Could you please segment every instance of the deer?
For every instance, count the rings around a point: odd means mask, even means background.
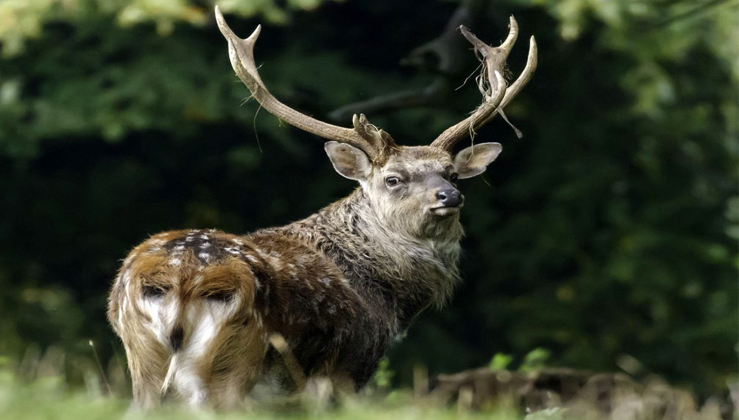
[[[459,219],[464,200],[457,181],[480,175],[503,149],[499,142],[476,143],[454,154],[453,147],[502,111],[529,81],[537,66],[537,45],[531,36],[527,62],[520,76],[510,86],[502,76],[508,55],[518,36],[518,24],[511,15],[508,36],[499,47],[489,47],[463,26],[460,31],[471,42],[484,67],[477,81],[484,100],[467,118],[445,130],[427,146],[400,146],[388,133],[371,124],[364,115],[354,115],[350,129],[319,121],[284,104],[272,95],[260,77],[253,50],[262,26],[243,40],[233,33],[216,5],[216,24],[226,39],[232,68],[262,108],[286,123],[328,141],[323,146],[337,174],[359,183],[352,193],[304,219],[286,225],[238,235],[215,230],[195,229],[157,233],[137,246],[125,257],[109,293],[107,317],[124,346],[132,384],[134,405],[150,409],[170,400],[194,407],[232,408],[240,406],[257,388],[293,393],[305,386],[305,378],[324,377],[358,391],[368,383],[387,349],[402,336],[417,316],[427,308],[444,306],[460,279],[458,264],[463,229]]]

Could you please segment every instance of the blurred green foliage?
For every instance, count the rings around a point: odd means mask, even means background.
[[[501,140],[506,150],[485,176],[462,184],[468,200],[463,216],[467,234],[462,268],[465,281],[448,309],[424,315],[389,357],[400,381],[409,380],[413,364],[425,363],[433,373],[482,366],[497,352],[517,355],[517,360],[539,346],[552,352],[546,364],[605,370],[621,370],[624,360],[638,361],[644,373],[655,372],[705,393],[718,391],[737,370],[737,241],[739,237],[739,199],[737,195],[737,90],[739,71],[737,1],[503,0],[491,4],[484,18],[488,25],[474,29],[481,38],[493,41],[505,35],[507,15],[515,13],[524,35],[537,35],[541,64],[531,84],[505,112],[526,135],[520,142],[500,120],[479,131],[477,141]],[[0,352],[19,358],[30,349],[58,346],[69,354],[91,359],[91,338],[105,361],[121,350],[105,320],[106,293],[121,258],[147,235],[167,229],[207,226],[240,233],[301,218],[349,192],[354,185],[334,174],[316,138],[285,126],[250,102],[240,106],[248,94],[229,68],[225,41],[215,28],[210,0],[5,0],[0,3],[0,309]],[[437,36],[458,2],[429,0],[421,7],[414,1],[226,0],[218,2],[243,37],[259,23],[266,25],[256,52],[264,80],[279,99],[321,119],[335,107],[409,86],[423,87],[431,76],[402,69],[397,64],[412,49]],[[443,108],[409,110],[370,119],[405,144],[422,144],[462,118],[480,99],[469,85]],[[511,68],[520,70],[526,55],[521,44],[511,56]]]

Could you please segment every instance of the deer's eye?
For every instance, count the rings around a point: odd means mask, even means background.
[[[400,179],[396,176],[390,176],[385,179],[385,182],[388,187],[394,187],[400,184],[401,183]]]
[[[456,173],[452,173],[450,176],[450,182],[455,183],[458,181],[459,177],[460,176]]]
[[[210,293],[203,295],[206,300],[213,302],[226,303],[232,301],[234,295],[234,291],[218,291]]]
[[[148,285],[143,287],[143,296],[146,298],[159,298],[165,295],[169,289],[166,287],[160,286]]]

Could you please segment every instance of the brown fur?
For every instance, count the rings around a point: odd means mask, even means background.
[[[407,328],[415,317],[428,306],[444,304],[459,279],[457,265],[462,230],[456,207],[439,216],[437,191],[452,187],[451,174],[461,169],[447,152],[427,147],[397,147],[385,162],[361,169],[361,161],[352,173],[361,174],[360,187],[349,196],[300,221],[282,227],[262,230],[241,237],[217,231],[174,231],[155,235],[134,249],[125,260],[110,294],[108,318],[125,345],[137,403],[144,406],[157,405],[162,391],[197,406],[207,403],[223,407],[236,406],[258,382],[289,390],[295,388],[281,357],[267,345],[269,334],[282,334],[306,376],[318,375],[351,379],[356,389],[366,384],[389,345]],[[403,178],[402,185],[391,187],[386,183],[388,175]]]

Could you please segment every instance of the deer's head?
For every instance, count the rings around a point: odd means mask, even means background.
[[[431,237],[445,234],[449,226],[458,223],[459,213],[464,204],[464,197],[458,188],[458,180],[475,176],[485,171],[487,165],[495,159],[502,149],[499,143],[484,143],[469,147],[453,156],[447,151],[427,146],[398,146],[382,156],[382,160],[374,161],[359,148],[343,143],[333,141],[326,143],[325,148],[336,171],[344,177],[358,181],[374,211],[391,229],[408,233],[414,236]]]
[[[353,128],[345,128],[323,122],[303,114],[283,104],[270,93],[260,78],[254,58],[254,47],[261,30],[259,26],[247,39],[241,39],[233,33],[216,6],[217,23],[229,46],[230,61],[237,74],[263,108],[284,121],[298,128],[329,140],[324,147],[336,171],[343,176],[359,182],[374,211],[390,228],[421,237],[443,235],[445,230],[458,225],[459,212],[465,199],[457,187],[457,181],[481,174],[503,149],[499,143],[479,143],[453,154],[453,148],[462,139],[489,121],[511,101],[531,78],[537,63],[536,42],[531,38],[528,60],[525,68],[517,80],[508,87],[502,75],[507,57],[518,35],[518,25],[511,16],[509,36],[499,47],[490,47],[479,40],[465,28],[461,28],[462,34],[473,44],[483,63],[478,85],[483,95],[483,102],[468,118],[447,129],[428,146],[399,146],[389,134],[369,123],[364,115],[353,115]]]

